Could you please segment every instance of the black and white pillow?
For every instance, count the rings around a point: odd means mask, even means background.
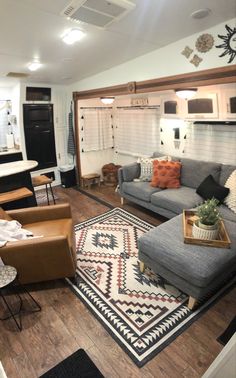
[[[162,157],[154,158],[140,158],[138,159],[138,163],[140,163],[140,175],[139,179],[134,180],[136,181],[150,181],[152,180],[153,172],[153,161],[156,160],[168,160],[168,156],[160,156]]]
[[[225,187],[229,189],[229,193],[225,199],[224,201],[225,205],[235,213],[236,213],[236,170],[234,170],[231,174],[227,180],[225,184]]]

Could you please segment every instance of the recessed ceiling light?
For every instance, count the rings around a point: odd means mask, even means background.
[[[28,64],[28,69],[31,71],[35,71],[41,67],[43,65],[39,62],[32,62]]]
[[[208,8],[201,8],[203,9],[199,9],[195,11],[191,14],[191,17],[195,19],[201,19],[207,17],[211,12],[212,11]]]
[[[62,36],[62,39],[65,43],[70,45],[71,44],[75,43],[77,41],[81,40],[85,35],[86,34],[82,31],[78,29],[72,29],[68,31]]]

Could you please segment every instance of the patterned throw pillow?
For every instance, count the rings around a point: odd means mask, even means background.
[[[163,157],[153,158],[140,158],[138,159],[138,163],[140,163],[140,176],[138,180],[135,181],[150,181],[152,180],[153,172],[153,162],[156,160],[167,160],[168,158],[168,156],[161,156]]]
[[[227,197],[225,198],[224,202],[228,208],[232,210],[235,214],[236,212],[236,170],[234,170],[229,177],[226,182],[225,185],[226,188],[229,188],[229,193]]]
[[[180,186],[180,181],[181,163],[176,161],[154,161],[153,166],[153,175],[151,183],[151,186],[155,187],[159,187],[163,189],[168,188],[179,188]]]

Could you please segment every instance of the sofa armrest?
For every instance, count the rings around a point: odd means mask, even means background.
[[[67,218],[71,218],[71,209],[69,204],[65,202],[65,204],[45,206],[30,207],[28,208],[7,211],[7,214],[11,216],[14,220],[16,220],[22,224],[22,225],[30,223],[40,222],[44,221],[60,219]]]
[[[140,176],[140,164],[136,162],[133,163],[128,165],[123,166],[123,167],[119,170],[124,182],[128,182],[132,181]]]

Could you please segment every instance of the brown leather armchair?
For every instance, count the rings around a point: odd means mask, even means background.
[[[18,277],[21,283],[30,283],[50,280],[67,277],[71,277],[75,275],[76,267],[76,260],[74,236],[74,232],[71,215],[71,210],[69,204],[56,205],[41,207],[35,207],[13,210],[5,212],[3,211],[0,212],[0,218],[9,220],[12,219],[19,221],[25,229],[32,231],[33,235],[42,235],[42,237],[36,238],[31,238],[14,242],[8,242],[4,247],[0,248],[0,255],[5,265],[10,265],[15,267],[18,272]]]

